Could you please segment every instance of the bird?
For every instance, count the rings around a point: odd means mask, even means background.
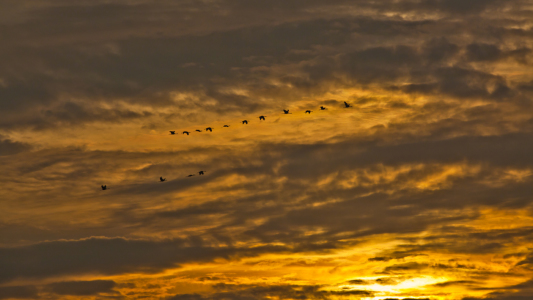
[[[210,127],[208,127],[204,130],[212,132],[212,128]]]
[[[102,190],[106,190],[107,188],[107,186],[105,185],[103,185],[101,186]]]
[[[344,102],[345,108],[347,108],[351,107],[350,103],[349,105],[345,100]]]
[[[191,177],[195,175],[193,174],[191,174],[186,177]]]
[[[174,135],[175,133],[175,131],[169,131],[171,135]]]
[[[163,182],[167,179],[166,178],[160,177],[160,181]]]
[[[189,132],[187,131],[183,131],[183,134],[185,134],[189,135]]]
[[[199,171],[199,175],[204,175],[204,172],[206,171]]]
[[[260,121],[261,120],[265,120],[265,116],[259,116]]]
[[[309,110],[306,110],[305,113],[309,113],[309,114],[313,111]]]
[[[284,114],[289,114],[289,110],[283,110],[284,112]]]
[[[243,124],[248,124],[248,121],[247,120],[243,120],[242,123]]]
[[[230,125],[225,125],[222,127],[230,127]]]
[[[322,106],[319,108],[322,110],[326,110],[326,107]]]
[[[203,132],[201,130],[198,129],[195,131],[199,132]]]

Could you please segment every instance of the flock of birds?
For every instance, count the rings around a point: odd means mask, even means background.
[[[347,108],[353,107],[350,104],[345,101],[344,102],[344,107]],[[259,120],[266,120],[266,116],[261,115],[260,117],[259,115]],[[207,131],[212,132],[212,127],[208,127],[204,130]],[[241,123],[245,125],[248,124],[248,120],[243,120]],[[107,189],[107,185],[103,185],[101,186],[102,190],[106,190]],[[290,111],[285,109],[283,110],[284,114],[292,114],[288,112]],[[188,131],[183,131],[182,135],[183,134],[186,134],[187,136],[191,133]],[[207,171],[199,171],[198,174],[199,176],[205,174],[203,173]],[[162,182],[166,181],[166,178],[160,177],[160,182]],[[175,135],[177,131],[169,131],[171,135]],[[311,114],[312,110],[306,110],[305,113],[307,114]],[[323,106],[320,106],[320,110],[326,110],[327,108]],[[190,174],[186,177],[191,177],[195,176],[194,174]],[[194,130],[197,132],[202,132],[202,130],[198,129]],[[223,125],[223,127],[230,127],[230,125]]]

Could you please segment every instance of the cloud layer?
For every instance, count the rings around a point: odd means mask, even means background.
[[[5,1],[0,16],[0,101],[0,178],[4,184],[0,196],[0,299],[144,298],[187,299],[525,299],[531,296],[533,219],[531,215],[533,127],[532,21],[533,9],[529,1],[409,1],[229,1],[26,1]]]

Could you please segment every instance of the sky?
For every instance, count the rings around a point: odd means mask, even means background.
[[[524,300],[533,298],[533,2],[529,0],[266,0],[77,0],[0,0],[0,292],[0,299],[9,299],[316,300],[360,299],[365,300]]]

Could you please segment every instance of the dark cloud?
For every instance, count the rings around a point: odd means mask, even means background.
[[[28,144],[20,142],[16,142],[9,139],[3,139],[2,135],[0,135],[0,156],[5,156],[15,154],[29,150],[33,147],[29,144]]]
[[[408,262],[410,263],[397,264],[390,266],[386,267],[383,272],[385,273],[394,272],[401,272],[415,270],[421,270],[427,268],[428,266],[427,264],[423,264],[414,262]]]
[[[42,128],[64,124],[82,124],[95,121],[112,122],[151,118],[153,114],[121,108],[109,109],[108,105],[122,102],[147,104],[161,108],[181,108],[180,118],[199,108],[223,115],[233,111],[250,112],[276,105],[277,97],[289,95],[295,98],[323,93],[328,86],[379,85],[385,87],[400,81],[404,92],[442,93],[461,98],[482,97],[502,99],[517,95],[504,78],[472,68],[467,63],[451,67],[464,47],[467,60],[488,63],[507,57],[514,57],[525,65],[530,51],[527,47],[509,48],[505,40],[498,45],[486,42],[468,43],[457,32],[459,27],[482,40],[491,40],[498,30],[490,28],[498,25],[479,16],[475,18],[410,20],[362,14],[349,17],[338,10],[372,9],[377,12],[388,11],[451,14],[478,14],[485,11],[506,9],[510,15],[520,8],[521,1],[511,5],[501,1],[385,1],[378,3],[337,0],[326,4],[315,1],[292,1],[272,3],[262,11],[258,2],[224,1],[219,4],[162,1],[156,5],[142,1],[135,4],[124,2],[109,3],[103,2],[55,5],[47,4],[25,9],[10,7],[23,20],[0,28],[9,42],[1,53],[4,60],[0,69],[0,107],[4,113],[0,126],[9,128],[30,127]],[[188,98],[179,104],[172,100],[174,92],[189,94]],[[292,84],[292,88],[269,84],[275,77]],[[249,89],[248,95],[235,94],[230,91],[235,87]],[[258,102],[257,98],[269,99],[269,103]],[[279,70],[285,70],[280,79]],[[491,89],[497,83],[501,88]]]
[[[189,300],[212,299],[250,299],[248,300],[270,299],[273,297],[277,297],[281,299],[336,299],[343,296],[367,297],[371,297],[375,294],[371,291],[361,290],[353,290],[331,291],[322,290],[320,286],[306,285],[308,286],[284,285],[256,286],[246,285],[231,285],[221,284],[215,286],[218,292],[206,295],[194,294],[179,294],[166,299],[173,300]]]
[[[492,44],[478,43],[467,45],[466,50],[466,58],[471,61],[494,61],[505,58],[509,57],[513,57],[519,62],[523,63],[527,63],[527,57],[530,52],[531,54],[531,49],[527,48],[521,48],[510,50],[505,51],[500,49],[497,45]]]
[[[497,60],[501,55],[501,50],[495,45],[490,44],[474,43],[476,44],[471,44],[467,46],[466,50],[468,50],[466,54],[468,59],[474,61],[490,61]]]
[[[460,286],[476,284],[476,281],[463,280],[460,280],[456,281],[449,281],[441,283],[435,284],[434,285],[434,286],[442,288],[445,287],[453,286],[457,285]]]
[[[37,288],[34,286],[3,286],[5,287],[0,287],[0,299],[35,299],[39,298]]]
[[[530,299],[533,295],[533,280],[528,280],[528,281],[515,285],[496,289],[496,291],[488,294],[487,296],[482,299],[499,300],[521,300]],[[466,297],[462,300],[477,300],[481,298]]]
[[[188,240],[175,240],[158,242],[137,240],[92,238],[78,241],[57,241],[13,248],[0,248],[0,282],[4,282],[19,278],[42,278],[57,275],[82,274],[92,273],[105,274],[119,274],[127,272],[139,271],[151,273],[178,266],[179,263],[192,262],[210,261],[216,258],[228,258],[239,255],[256,255],[263,252],[276,251],[286,251],[285,247],[257,247],[253,249],[221,248],[190,246]],[[73,282],[61,283],[51,285],[52,289],[60,291],[71,291],[105,287],[111,283],[102,281],[77,283]]]
[[[108,280],[96,280],[92,281],[68,281],[53,283],[47,285],[51,292],[56,294],[63,295],[83,296],[96,295],[102,293],[109,293],[116,292],[112,289],[117,285],[114,281]]]
[[[386,298],[383,300],[414,300],[418,299],[423,300],[430,300],[430,298],[400,298],[402,299],[398,298]]]

